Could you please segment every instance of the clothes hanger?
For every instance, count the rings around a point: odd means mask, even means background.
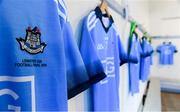
[[[137,39],[141,40],[140,36],[139,38],[138,30],[139,32],[138,27],[136,24],[135,29],[133,33],[136,35],[136,39]]]
[[[133,33],[135,34],[137,40],[139,38],[138,34],[135,30]]]
[[[99,7],[102,12],[106,14],[107,14],[108,17],[110,17],[110,14],[108,10],[108,5],[106,1],[105,0],[101,0],[101,3]]]

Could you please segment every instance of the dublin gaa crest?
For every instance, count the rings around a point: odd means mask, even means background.
[[[43,53],[44,49],[46,46],[46,44],[45,43],[41,43],[41,37],[40,39],[41,35],[40,30],[36,27],[32,29],[30,28],[32,27],[28,27],[26,30],[26,35],[25,39],[21,38],[17,38],[18,43],[19,42],[21,50],[28,52],[29,54],[33,54],[34,55],[39,53]]]

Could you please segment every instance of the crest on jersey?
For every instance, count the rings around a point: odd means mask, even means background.
[[[46,46],[46,44],[42,42],[41,41],[41,37],[40,39],[41,35],[40,30],[39,31],[38,27],[36,27],[32,29],[30,28],[32,27],[28,27],[26,30],[26,35],[25,39],[21,38],[22,37],[18,38],[17,39],[18,43],[19,42],[21,50],[28,52],[30,54],[34,54],[34,55],[39,53],[43,53],[44,49]]]

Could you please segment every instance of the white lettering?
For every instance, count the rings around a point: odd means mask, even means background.
[[[97,50],[103,50],[104,48],[103,44],[97,44]]]

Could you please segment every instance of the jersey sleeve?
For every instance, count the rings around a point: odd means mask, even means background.
[[[159,54],[161,51],[161,46],[158,46],[156,50]]]
[[[118,36],[118,47],[119,53],[120,65],[122,65],[128,62],[128,57],[127,52],[125,52],[124,48],[119,35]]]
[[[88,73],[89,78],[92,80],[92,83],[96,83],[105,78],[106,76],[104,71],[103,66],[98,55],[95,44],[91,35],[88,27],[87,18],[85,18],[82,30],[82,35],[80,41],[80,49],[81,55],[87,71]]]
[[[73,37],[71,28],[69,24],[70,23],[65,23],[63,29],[64,46],[66,61],[65,59],[67,79],[68,97],[69,99],[75,96],[88,88],[89,81],[89,77],[88,76],[82,59],[76,42],[75,41]]]
[[[174,53],[177,53],[178,51],[175,45],[174,47],[173,45]]]

